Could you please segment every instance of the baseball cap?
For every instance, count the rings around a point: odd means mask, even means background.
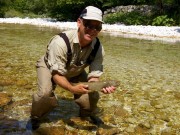
[[[85,8],[81,13],[80,18],[81,18],[89,20],[96,20],[101,22],[104,23],[102,20],[102,11],[100,9],[93,6],[89,6]]]

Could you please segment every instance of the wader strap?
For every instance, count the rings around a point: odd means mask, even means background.
[[[68,63],[67,61],[68,65],[67,63],[68,66],[72,56],[72,53],[70,43],[68,38],[66,34],[64,33],[60,33],[59,36],[63,38],[67,46],[68,51],[67,54],[67,59]]]
[[[65,33],[62,33],[58,34],[58,35],[63,38],[67,46],[68,51],[67,54],[67,62],[68,60],[67,65],[71,64],[70,63],[70,59],[71,61],[72,55],[71,48],[69,40],[66,34]],[[98,38],[96,36],[96,45],[95,43],[94,48],[91,52],[87,60],[87,64],[89,64],[89,66],[94,59],[99,48],[100,44],[100,42]]]
[[[63,38],[67,46],[68,51],[67,54],[67,60],[69,61],[71,59],[72,53],[71,48],[68,37],[67,37],[65,33],[59,33],[59,36]]]
[[[68,66],[70,63],[72,57],[72,53],[70,43],[68,38],[66,34],[64,33],[59,33],[58,35],[62,38],[63,38],[66,44],[68,52],[67,50],[67,62],[66,66]],[[47,52],[44,58],[45,63],[50,70],[50,67],[47,60],[48,56]]]
[[[87,60],[87,63],[90,64],[91,64],[91,63],[94,59],[99,48],[100,44],[100,42],[98,38],[96,36],[96,43],[93,50],[91,52]]]

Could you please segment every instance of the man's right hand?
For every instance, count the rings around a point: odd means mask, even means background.
[[[63,88],[67,90],[68,90],[74,94],[84,94],[88,93],[88,85],[82,84],[80,83],[74,86],[68,81],[66,77],[57,73],[55,73],[54,75],[53,73],[53,78],[54,82]]]
[[[88,93],[88,85],[85,85],[80,83],[80,84],[73,86],[70,88],[69,87],[70,92],[72,92],[74,94],[84,94]]]

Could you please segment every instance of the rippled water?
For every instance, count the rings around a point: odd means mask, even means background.
[[[106,54],[104,64],[104,70],[105,72],[101,79],[115,79],[120,81],[121,85],[114,94],[108,95],[101,95],[101,99],[98,105],[101,112],[101,116],[107,124],[120,128],[123,133],[149,133],[153,134],[164,133],[179,133],[180,126],[178,118],[180,118],[180,44],[176,43],[172,44],[166,43],[159,41],[153,41],[115,37],[101,33],[100,36],[101,41],[104,46]],[[0,24],[0,53],[1,57],[0,62],[0,72],[1,76],[0,83],[0,92],[5,92],[11,95],[13,102],[5,107],[3,110],[1,107],[0,124],[0,134],[19,134],[23,133],[30,134],[25,128],[25,124],[29,118],[29,112],[31,105],[31,96],[37,89],[35,63],[46,50],[47,43],[53,35],[59,33],[60,31],[56,29],[38,27],[28,25]],[[69,118],[73,116],[77,116],[78,112],[77,107],[72,100],[72,95],[64,90],[57,88],[56,93],[61,100],[59,100],[60,107],[50,114],[50,122],[63,118]],[[84,133],[82,129],[80,129],[76,132]],[[48,126],[54,126],[51,122]],[[94,134],[92,131],[88,131],[89,133]]]

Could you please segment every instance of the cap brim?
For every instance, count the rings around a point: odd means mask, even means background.
[[[102,20],[96,18],[90,17],[89,17],[85,16],[87,17],[82,17],[83,19],[90,20],[94,20],[104,23]]]

